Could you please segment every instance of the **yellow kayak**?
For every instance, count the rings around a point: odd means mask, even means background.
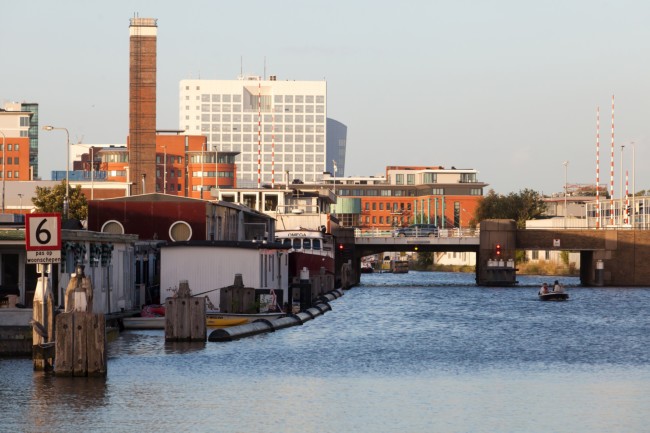
[[[246,323],[250,320],[246,318],[232,317],[206,317],[206,326],[211,327],[225,327],[241,325]]]

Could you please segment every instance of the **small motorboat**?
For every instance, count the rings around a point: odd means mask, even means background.
[[[543,301],[565,301],[569,299],[569,294],[562,292],[548,292],[550,293],[542,294],[538,294],[540,300]]]

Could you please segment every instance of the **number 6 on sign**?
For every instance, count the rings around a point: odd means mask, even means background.
[[[60,250],[61,246],[61,215],[57,213],[43,213],[39,214],[26,214],[26,251],[45,250]]]

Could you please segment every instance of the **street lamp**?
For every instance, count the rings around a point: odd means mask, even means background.
[[[563,162],[563,164],[565,168],[565,185],[564,190],[565,188],[564,201],[564,227],[566,230],[567,218],[568,214],[567,205],[567,192],[568,194],[567,174],[569,161],[568,160]]]
[[[79,146],[86,148],[90,150],[90,161],[91,167],[90,165],[91,183],[91,200],[94,200],[94,147],[92,146],[87,146],[79,144],[76,145]]]
[[[622,226],[624,222],[623,215],[624,209],[624,201],[623,170],[624,166],[623,165],[623,152],[625,147],[624,143],[622,146],[621,144],[621,157],[620,162],[621,160],[620,173],[620,209],[619,224]]]
[[[22,214],[22,202],[23,194],[21,193],[16,194],[19,196],[20,210],[20,214]]]
[[[64,201],[64,215],[65,219],[68,219],[69,205],[69,162],[70,158],[69,156],[70,148],[69,133],[67,128],[60,127],[56,127],[49,125],[45,125],[47,126],[43,126],[43,130],[49,131],[56,130],[64,130],[66,134],[66,149],[67,153],[66,166],[66,189]],[[4,175],[3,180],[4,182]]]
[[[0,130],[0,135],[1,133],[3,138],[2,143],[2,149],[3,153],[2,166],[3,164],[2,173],[2,212],[4,215],[5,211],[5,182],[6,174],[5,170],[6,164],[6,135],[1,131]]]

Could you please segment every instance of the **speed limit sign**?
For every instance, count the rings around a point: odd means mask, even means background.
[[[61,215],[57,213],[43,213],[39,214],[26,214],[26,239],[27,263],[59,263],[61,259]]]

